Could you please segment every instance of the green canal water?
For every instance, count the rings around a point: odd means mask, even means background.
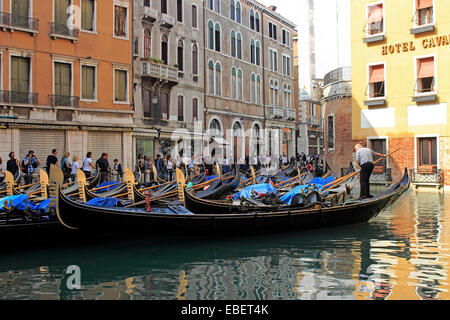
[[[119,299],[220,300],[224,299],[259,300],[334,299],[338,300],[403,299],[449,299],[450,251],[450,194],[434,191],[417,191],[411,190],[390,208],[368,223],[337,228],[262,236],[223,238],[204,238],[164,237],[141,239],[119,239],[80,245],[75,244],[63,247],[53,246],[5,252],[0,252],[0,299]],[[77,265],[80,269],[81,290],[71,290],[67,287],[71,276],[66,273],[68,266]]]

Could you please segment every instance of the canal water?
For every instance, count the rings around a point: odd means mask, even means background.
[[[411,190],[390,208],[368,223],[330,229],[262,236],[208,239],[204,238],[166,237],[147,239],[120,239],[94,243],[61,247],[53,246],[5,252],[0,252],[0,299],[152,299],[189,300],[256,299],[285,300],[308,299],[362,300],[379,299],[393,300],[400,299],[449,299],[450,251],[450,194],[434,191],[417,191]],[[81,289],[69,290],[68,283],[74,283],[71,274],[66,273],[69,266],[79,266]]]

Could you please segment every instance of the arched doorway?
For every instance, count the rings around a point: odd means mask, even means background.
[[[243,145],[242,140],[244,137],[242,125],[241,126],[240,122],[235,122],[232,129],[233,145],[233,150],[234,162],[239,162],[243,156],[242,149]]]

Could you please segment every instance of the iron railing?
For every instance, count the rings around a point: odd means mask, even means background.
[[[25,29],[37,32],[39,27],[39,20],[37,19],[26,17],[10,14],[11,13],[0,12],[0,26],[4,26],[10,28],[16,28]]]
[[[10,104],[14,103],[27,104],[37,104],[38,98],[38,94],[36,93],[27,92],[7,91],[0,91],[0,102],[2,103],[6,103]]]
[[[50,95],[52,107],[62,106],[69,107],[78,107],[79,105],[79,97],[71,96],[54,95]]]
[[[79,30],[78,28],[71,28],[69,27],[65,24],[61,24],[53,22],[51,22],[51,32],[53,35],[57,35],[69,37],[74,38],[78,38]]]
[[[442,185],[444,181],[443,174],[443,170],[441,169],[428,169],[424,170],[419,168],[420,169],[410,169],[411,181],[414,184],[420,184],[427,185],[425,184],[438,185]]]

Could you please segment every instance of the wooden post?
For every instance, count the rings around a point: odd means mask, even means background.
[[[78,169],[77,172],[79,197],[82,202],[85,203],[86,203],[86,195],[85,191],[86,185],[86,176],[84,172],[80,169]],[[99,172],[98,174],[100,174]]]
[[[125,178],[127,186],[128,198],[130,200],[133,202],[134,202],[134,184],[135,182],[134,175],[130,169],[126,168],[125,169]]]
[[[185,177],[182,171],[178,168],[176,169],[176,173],[178,188],[178,197],[181,203],[185,206],[184,190],[186,181],[185,182]]]
[[[40,172],[40,187],[41,185],[40,191],[41,197],[44,199],[48,199],[48,190],[49,178],[47,172],[41,169]]]

